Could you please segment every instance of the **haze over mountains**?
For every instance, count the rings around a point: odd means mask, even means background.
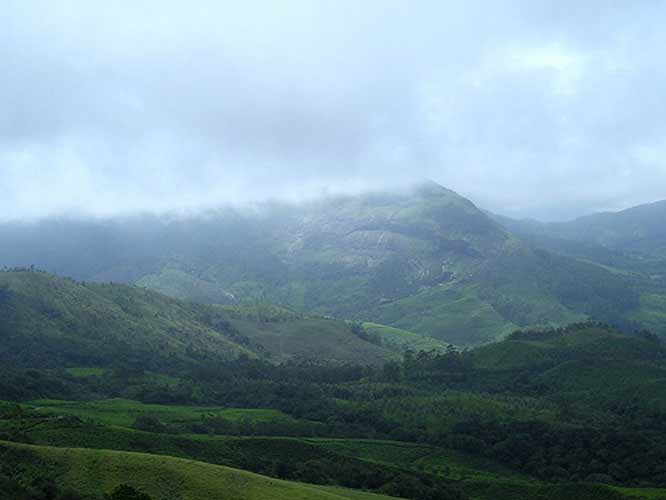
[[[181,299],[220,304],[276,304],[298,312],[380,323],[459,345],[474,345],[499,338],[520,326],[561,325],[587,318],[600,319],[631,329],[648,327],[664,334],[662,319],[666,314],[664,276],[656,271],[665,255],[664,202],[613,214],[602,214],[566,223],[544,224],[489,217],[470,201],[430,181],[403,193],[382,192],[325,198],[301,204],[272,204],[251,212],[225,208],[189,218],[149,216],[102,220],[48,219],[28,224],[16,223],[0,225],[0,265],[31,266],[81,280],[135,284]]]
[[[660,1],[404,0],[175,1],[3,0],[0,18],[0,356],[0,500],[666,500],[666,199],[666,71],[661,59],[666,42],[666,10]]]

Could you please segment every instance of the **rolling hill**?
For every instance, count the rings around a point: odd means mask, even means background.
[[[8,450],[20,453],[22,466],[37,469],[41,475],[48,473],[58,478],[60,484],[83,494],[95,495],[109,493],[122,484],[128,484],[148,494],[155,500],[170,500],[176,498],[184,500],[264,500],[268,498],[280,500],[387,500],[392,497],[348,489],[290,482],[266,477],[246,471],[189,460],[148,454],[102,450],[59,448],[0,443],[0,451]]]
[[[598,408],[630,404],[655,412],[666,410],[666,392],[663,388],[663,382],[666,378],[666,349],[658,337],[648,333],[628,336],[604,325],[579,324],[556,330],[516,332],[504,341],[478,348],[471,353],[472,364],[491,382],[494,376],[499,382],[508,373],[525,375],[524,383],[543,394],[550,394],[553,399],[574,401],[578,404],[584,401]]]
[[[83,283],[41,272],[25,270],[0,272],[0,360],[9,366],[47,368],[57,368],[73,366],[115,367],[124,364],[150,370],[173,369],[203,361],[225,361],[244,355],[282,361],[295,358],[345,363],[379,364],[398,355],[399,350],[383,346],[355,333],[351,325],[343,321],[298,314],[272,307],[232,307],[210,306],[179,301],[150,290],[124,285]]]

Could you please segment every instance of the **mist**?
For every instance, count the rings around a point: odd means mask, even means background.
[[[64,215],[109,217],[148,212],[196,211],[224,205],[277,200],[297,201],[328,194],[399,188],[429,178],[472,199],[477,205],[506,215],[557,220],[602,210],[615,210],[664,198],[666,179],[665,71],[660,58],[666,43],[664,5],[651,1],[617,4],[612,2],[466,1],[370,1],[212,2],[119,1],[106,4],[80,1],[5,1],[0,24],[0,55],[5,70],[0,95],[0,219],[31,219]]]

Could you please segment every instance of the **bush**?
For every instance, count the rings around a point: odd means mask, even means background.
[[[110,496],[110,500],[152,500],[150,496],[133,488],[133,487],[126,484],[122,484],[117,487]]]
[[[135,420],[132,426],[135,429],[148,432],[159,433],[163,433],[167,431],[166,427],[157,417],[148,415],[139,415]]]

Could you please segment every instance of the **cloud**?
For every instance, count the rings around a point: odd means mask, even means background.
[[[327,2],[323,0],[224,2],[119,1],[113,2],[10,0],[0,21],[0,55],[6,74],[0,90],[0,208],[5,218],[34,217],[66,212],[109,215],[148,210],[188,209],[276,197],[294,199],[316,195],[324,190],[347,191],[400,186],[427,176],[470,197],[480,205],[511,215],[562,218],[600,209],[617,208],[664,197],[664,87],[666,75],[658,58],[666,38],[661,28],[666,17],[658,2],[634,2],[620,6],[607,2],[475,1],[461,2],[376,0]]]

